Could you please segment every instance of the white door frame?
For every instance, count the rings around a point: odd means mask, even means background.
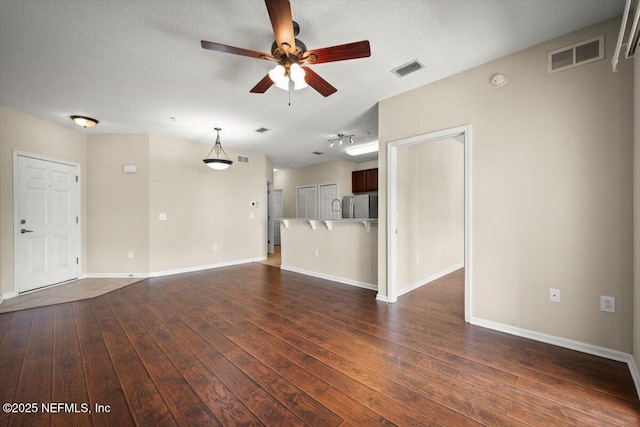
[[[396,232],[397,222],[397,183],[398,177],[397,154],[398,148],[449,138],[464,137],[464,255],[465,277],[465,321],[470,323],[472,306],[472,273],[471,220],[472,216],[471,193],[471,124],[456,127],[423,134],[389,142],[387,146],[387,192],[388,196],[387,213],[387,300],[392,303],[397,301],[397,236]]]
[[[82,181],[81,176],[81,166],[79,163],[31,153],[16,150],[12,150],[13,154],[13,214],[14,218],[13,222],[14,258],[14,292],[16,295],[21,291],[18,287],[19,261],[19,248],[18,235],[20,226],[19,221],[19,209],[18,166],[18,157],[26,157],[44,161],[62,164],[78,168],[77,169],[79,179],[78,184],[78,205],[79,209],[78,238],[78,259],[76,279],[81,279],[82,253],[82,192],[81,187]]]
[[[273,206],[273,185],[271,181],[267,179],[266,183],[267,195],[266,199],[267,203],[266,209],[267,227],[267,255],[275,252],[274,247],[274,229]]]

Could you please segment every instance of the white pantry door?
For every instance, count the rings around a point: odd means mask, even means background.
[[[341,212],[339,211],[341,202],[339,200],[334,206],[332,202],[338,198],[338,186],[335,182],[331,184],[320,184],[320,219],[337,219],[341,218]]]
[[[17,203],[15,231],[15,238],[17,243],[16,266],[16,288],[19,293],[77,278],[79,277],[79,217],[80,213],[79,198],[78,167],[76,166],[17,155]]]

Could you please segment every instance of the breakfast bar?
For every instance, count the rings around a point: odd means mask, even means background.
[[[350,219],[329,219],[283,218],[281,222],[281,249],[282,261],[281,268],[287,270],[374,290],[377,290],[377,255],[378,223],[376,218]]]

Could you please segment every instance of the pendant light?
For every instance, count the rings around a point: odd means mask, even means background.
[[[222,148],[220,140],[219,131],[222,129],[216,127],[217,135],[215,143],[213,147],[206,157],[203,161],[207,166],[215,170],[222,170],[226,169],[233,163],[228,157],[226,153]],[[215,151],[215,158],[210,158],[211,154]],[[225,158],[221,158],[221,153],[224,154]]]

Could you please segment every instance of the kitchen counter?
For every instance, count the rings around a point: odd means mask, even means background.
[[[341,219],[281,218],[281,239],[282,269],[296,272],[373,290],[377,290],[377,218]]]
[[[363,223],[366,232],[370,232],[371,223],[377,223],[378,219],[376,218],[346,218],[330,219],[308,218],[279,218],[280,222],[286,227],[284,228],[289,228],[290,222],[295,221],[299,221],[308,222],[312,229],[316,229],[318,223],[323,222],[330,232],[333,228],[333,223]]]

